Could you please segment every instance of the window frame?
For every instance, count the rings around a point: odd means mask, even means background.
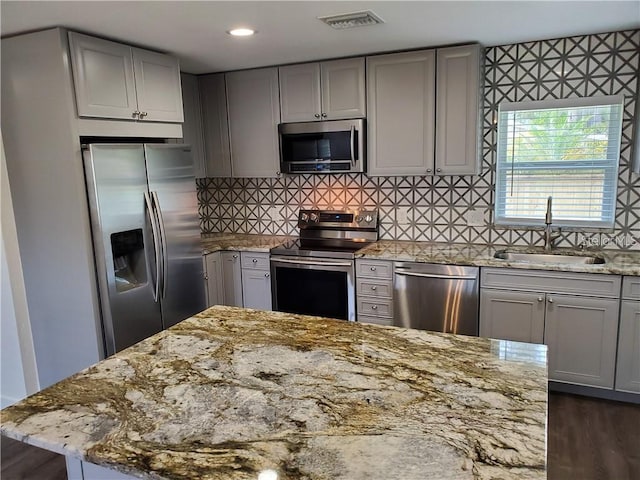
[[[562,219],[553,221],[553,225],[569,229],[581,229],[610,230],[614,228],[616,208],[622,134],[622,124],[624,113],[624,95],[612,95],[610,96],[601,96],[518,102],[504,102],[499,105],[496,120],[497,129],[496,134],[495,195],[493,212],[495,225],[505,228],[514,227],[537,227],[546,225],[544,215],[535,218],[511,217],[499,214],[506,211],[507,190],[509,186],[507,176],[514,166],[518,170],[528,169],[533,170],[553,169],[561,167],[565,170],[590,170],[596,168],[604,170],[605,197],[602,206],[608,198],[611,203],[610,217],[605,217],[599,221],[585,220],[573,220],[569,221]],[[516,111],[541,110],[575,108],[606,105],[611,106],[620,105],[620,114],[618,119],[609,123],[609,138],[612,138],[611,133],[619,132],[617,144],[612,157],[607,156],[606,160],[545,161],[542,167],[539,162],[513,162],[506,160],[508,141],[510,137],[509,133],[501,135],[501,114]],[[607,189],[609,185],[613,187]]]

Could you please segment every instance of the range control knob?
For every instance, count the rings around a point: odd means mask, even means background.
[[[368,215],[365,217],[365,221],[368,223],[372,222],[373,218],[371,215]]]
[[[309,218],[309,215],[306,213],[301,213],[300,219],[304,222],[307,222]]]
[[[310,220],[313,222],[318,222],[319,220],[319,218],[318,214],[314,213],[311,213],[310,216]]]

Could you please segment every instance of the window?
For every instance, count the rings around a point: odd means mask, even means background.
[[[500,105],[498,119],[498,143],[496,177],[495,223],[505,225],[544,225],[548,197],[553,196],[553,224],[557,226],[611,228],[614,223],[623,105],[621,95],[576,99],[504,104]]]

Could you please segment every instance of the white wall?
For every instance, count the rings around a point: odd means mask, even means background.
[[[15,222],[1,134],[0,135],[0,153],[1,159],[0,174],[1,178],[0,189],[0,208],[1,212],[0,237],[0,343],[0,408],[10,405],[39,389],[36,364],[23,279]]]

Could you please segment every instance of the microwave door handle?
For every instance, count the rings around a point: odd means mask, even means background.
[[[351,124],[350,133],[350,146],[351,162],[353,167],[355,167],[355,126]]]

